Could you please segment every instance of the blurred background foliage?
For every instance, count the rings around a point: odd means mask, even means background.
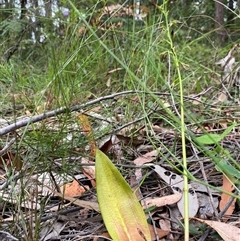
[[[166,80],[169,70],[167,53],[169,46],[166,40],[167,28],[166,23],[170,26],[174,42],[182,62],[188,64],[183,64],[184,73],[186,78],[187,90],[191,90],[192,86],[200,92],[209,79],[210,74],[204,75],[214,66],[213,51],[221,46],[228,46],[239,39],[239,17],[240,1],[228,0],[211,1],[207,0],[170,0],[166,1],[160,0],[150,1],[144,0],[124,1],[104,0],[72,1],[79,11],[81,15],[72,9],[68,0],[22,0],[18,1],[10,0],[0,0],[0,34],[1,38],[0,49],[0,62],[13,63],[16,79],[21,78],[17,87],[25,86],[26,82],[33,83],[30,88],[33,93],[40,90],[45,86],[55,86],[50,91],[52,95],[59,93],[66,95],[61,98],[69,100],[73,103],[79,101],[79,91],[82,97],[106,89],[102,83],[110,79],[112,84],[108,84],[108,92],[129,88],[138,88],[129,79],[126,71],[120,68],[119,63],[103,48],[82,21],[83,17],[100,38],[117,57],[151,88],[157,82],[157,89],[166,90],[168,84]],[[163,4],[167,4],[169,15],[168,24],[161,11]],[[171,73],[172,81],[177,83],[173,67]],[[42,81],[46,73],[46,82]],[[89,82],[93,83],[89,90]]]
[[[74,4],[93,27],[98,27],[104,21],[110,22],[114,17],[110,14],[100,18],[102,12],[104,7],[119,4],[134,11],[140,5],[140,11],[146,13],[147,17],[142,24],[145,25],[157,20],[160,28],[162,23],[160,18],[161,12],[156,6],[161,6],[164,2],[168,4],[169,14],[174,28],[173,31],[178,33],[177,36],[179,40],[192,40],[200,37],[206,34],[214,41],[218,41],[223,44],[239,39],[239,17],[240,1],[228,0],[215,1],[203,0],[183,0],[179,1],[175,0],[163,1],[158,0],[154,1],[141,0],[129,1],[116,1],[112,0],[98,1],[78,1],[74,0]],[[71,8],[66,0],[58,1],[60,0],[22,0],[18,1],[10,0],[0,0],[0,35],[2,40],[1,47],[1,55],[9,59],[16,50],[21,50],[21,57],[24,59],[29,58],[30,52],[32,53],[33,48],[38,51],[42,49],[42,45],[49,44],[55,45],[66,39],[70,42],[75,38],[82,37],[85,29],[76,13]],[[132,26],[133,16],[129,16],[125,15],[116,17],[115,22],[127,27]]]

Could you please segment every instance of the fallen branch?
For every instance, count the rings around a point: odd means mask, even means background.
[[[106,100],[113,99],[118,96],[126,95],[130,94],[139,93],[151,94],[155,95],[170,96],[170,93],[153,92],[149,92],[134,90],[130,90],[128,91],[124,91],[105,96],[101,97],[83,104],[77,105],[70,107],[63,107],[44,113],[30,117],[27,117],[23,119],[16,121],[16,122],[4,127],[0,129],[0,136],[2,136],[6,134],[21,128],[29,125],[46,119],[55,116],[65,113],[70,113],[76,111],[78,111],[87,107],[101,102]],[[204,104],[204,102],[195,98],[199,96],[199,94],[193,97],[184,97],[188,100],[193,100],[198,102]],[[218,105],[207,104],[210,106],[216,107]],[[209,88],[208,90],[203,93],[204,94],[209,90],[211,89]]]
[[[136,91],[132,90],[128,91],[125,91],[101,97],[83,104],[78,105],[70,107],[63,107],[41,114],[30,117],[27,117],[0,129],[0,136],[2,136],[8,133],[29,125],[46,119],[55,116],[65,113],[70,113],[76,111],[78,111],[87,107],[88,106],[96,104],[105,100],[112,99],[113,99],[118,96],[136,93]]]

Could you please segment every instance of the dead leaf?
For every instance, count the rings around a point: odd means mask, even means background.
[[[60,187],[61,192],[65,195],[71,197],[79,196],[83,194],[86,190],[89,190],[89,187],[87,186],[82,187],[75,179],[73,182],[65,184],[64,185]]]
[[[11,166],[15,168],[18,172],[19,171],[21,170],[23,166],[23,162],[20,160],[19,156],[15,156],[11,151],[9,151],[4,154],[0,156],[0,167],[3,167],[5,165],[9,167]],[[1,151],[1,146],[0,149]]]
[[[208,225],[216,231],[222,237],[224,241],[239,241],[240,233],[240,229],[236,227],[229,224],[224,223],[216,221],[213,221],[205,220],[197,218],[192,218],[199,221],[200,222],[204,223]]]
[[[218,197],[215,197],[213,195],[213,203],[211,201],[208,193],[200,192],[198,190],[197,194],[200,208],[199,209],[198,213],[198,217],[202,219],[209,219],[213,217],[215,212],[215,209],[216,211],[219,205],[219,202]],[[213,194],[211,191],[213,189],[210,189],[210,192],[214,195],[214,191]]]
[[[146,163],[148,163],[152,161],[158,156],[159,152],[162,149],[160,148],[162,147],[158,148],[157,149],[147,153],[135,159],[134,162],[137,166],[141,166]]]
[[[104,153],[106,153],[111,149],[113,145],[112,136],[109,137],[111,138],[108,138],[105,140],[104,141],[101,145],[99,149]]]
[[[183,192],[183,179],[181,176],[174,173],[163,168],[158,165],[153,165],[155,171],[170,187],[175,194],[179,193],[178,194]],[[191,203],[191,205],[189,207],[189,215],[190,217],[194,217],[197,213],[199,208],[199,204],[197,196],[194,190],[191,185],[192,184],[188,184],[189,192],[188,190],[189,203]],[[182,197],[177,204],[178,207],[180,212],[181,212],[182,216],[184,216],[184,200]]]
[[[122,146],[121,142],[116,135],[113,135],[109,138],[112,139],[108,141],[108,143],[101,145],[101,148],[99,149],[105,153],[105,150],[107,153],[110,149],[111,151],[111,152],[115,158],[115,159],[120,160],[123,156]]]
[[[223,73],[221,77],[222,81],[222,82],[227,83],[228,87],[232,87],[235,84],[239,84],[239,79],[238,75],[239,67],[237,63],[236,65],[236,58],[239,54],[239,44],[235,44],[230,50],[226,56],[214,64],[219,65],[222,67],[223,71]]]
[[[93,113],[95,113],[101,110],[102,110],[102,106],[96,106],[92,108],[87,111],[86,113],[90,115]]]
[[[65,228],[66,224],[59,222],[57,222],[57,221],[53,223],[52,224],[50,220],[47,225],[44,226],[41,230],[39,234],[40,241],[45,241],[50,240],[54,238],[55,240],[58,236],[60,239],[60,234],[63,229]]]
[[[146,209],[153,206],[160,207],[166,206],[167,205],[171,205],[178,202],[182,197],[182,195],[181,193],[177,193],[175,194],[174,194],[162,197],[156,198],[151,198],[145,199],[145,202],[143,202],[143,208]]]
[[[30,197],[29,200],[22,200],[20,204],[21,207],[26,208],[30,210],[40,210],[41,208],[41,204],[39,200],[37,201],[30,200]],[[11,194],[8,194],[5,190],[1,190],[0,193],[1,199],[2,201],[0,202],[5,201],[9,203],[14,204],[15,204],[19,205],[19,200],[16,198],[12,196],[12,192]]]
[[[116,137],[123,143],[125,144],[123,145],[129,146],[127,145],[136,146],[144,143],[144,140],[142,138],[138,137],[132,137],[126,136],[119,134],[117,134]]]
[[[153,226],[149,224],[148,226],[150,231],[151,237],[152,240],[156,240],[156,237],[155,230],[159,238],[161,238],[167,236],[169,233],[169,231],[165,230],[163,230],[159,228],[156,227],[154,231],[154,227]]]
[[[107,80],[106,85],[108,88],[111,86],[111,78],[110,76]]]
[[[98,212],[100,212],[99,206],[98,203],[89,201],[81,200],[71,197],[64,195],[58,192],[54,192],[55,195],[62,198],[62,199],[67,200],[78,206],[86,208],[90,210],[94,210]]]
[[[159,134],[165,134],[174,135],[176,134],[175,131],[167,128],[162,127],[157,125],[153,125],[152,128],[155,133],[157,134],[161,133]]]
[[[224,174],[223,177],[223,184],[222,189],[228,192],[233,193],[231,192],[235,189],[234,188],[232,184],[229,180]],[[227,194],[223,193],[222,192],[221,199],[219,206],[220,211],[222,211],[229,201],[231,197]],[[233,212],[235,208],[236,197],[231,204],[230,206],[225,213],[225,215],[231,215]],[[227,217],[223,217],[222,220],[226,222],[228,219]]]
[[[81,115],[78,115],[79,120],[79,124],[84,133],[88,139],[90,147],[89,155],[92,157],[95,157],[96,148],[96,144],[94,138],[92,129],[91,125],[87,116],[83,114],[79,114]]]
[[[141,156],[140,156],[134,160],[134,164],[137,166],[142,166],[142,165],[153,161],[158,156],[159,152],[161,149],[161,147],[157,148],[157,149],[147,153]],[[135,174],[136,178],[139,179],[142,177],[141,169],[136,169]]]
[[[161,216],[159,221],[159,225],[162,230],[165,230],[170,232],[172,228],[170,219],[169,218],[169,213],[167,212],[163,213],[161,213]],[[173,235],[171,234],[170,233],[168,237],[171,241],[173,239]]]
[[[226,129],[228,128],[228,123],[225,119],[225,121],[219,121],[219,124],[221,128]]]
[[[218,101],[221,102],[223,102],[227,100],[228,98],[226,93],[222,92],[218,97]]]
[[[95,178],[95,167],[94,162],[88,159],[89,158],[82,157],[81,160],[81,164],[83,164],[82,167],[84,175],[90,180],[93,187],[97,186],[96,185]],[[85,164],[93,164],[91,165],[83,165]]]

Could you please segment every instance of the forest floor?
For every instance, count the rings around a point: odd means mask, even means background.
[[[127,91],[91,100],[81,105],[74,106],[68,110],[63,109],[28,116],[19,116],[12,126],[8,121],[11,117],[10,109],[8,118],[1,119],[1,126],[0,131],[2,138],[1,162],[1,225],[1,229],[9,233],[0,233],[0,235],[13,235],[12,240],[16,237],[20,240],[103,240],[103,236],[108,237],[98,206],[95,188],[94,148],[98,148],[107,154],[134,190],[138,187],[136,194],[143,205],[145,201],[152,203],[151,208],[147,215],[149,223],[155,228],[152,232],[153,240],[158,236],[159,240],[183,240],[184,233],[182,216],[184,211],[183,201],[179,202],[179,194],[183,193],[182,162],[182,140],[179,131],[169,125],[169,121],[166,116],[169,110],[178,115],[179,105],[170,103],[172,97],[165,93],[154,93],[170,104],[163,108],[148,95],[144,99],[152,105],[139,115],[133,111],[141,102],[137,91]],[[231,231],[230,227],[240,227],[239,218],[239,201],[235,198],[222,193],[221,190],[238,195],[239,172],[234,168],[235,174],[230,168],[227,176],[214,162],[214,158],[198,147],[186,137],[186,147],[188,170],[191,176],[189,180],[189,211],[191,219],[190,224],[190,234],[191,240],[221,240],[219,233],[223,240],[229,240],[226,236],[237,237],[236,229]],[[211,143],[205,133],[210,133],[219,136],[238,119],[240,109],[238,105],[224,106],[217,104],[208,105],[199,99],[207,96],[207,92],[202,95],[186,97],[187,102],[191,105],[191,111],[199,120],[205,114],[204,123],[186,123],[187,128],[196,136],[205,138],[207,150],[216,157],[221,156],[226,169],[230,167],[231,157],[239,164],[239,154],[240,150],[239,141],[240,136],[238,124],[233,127],[224,137]],[[126,122],[125,113],[130,114],[130,122]],[[229,228],[218,232],[222,224]],[[237,182],[229,182],[228,178],[238,180]],[[131,106],[132,110],[125,110]],[[162,204],[161,197],[165,198]],[[19,108],[18,113],[23,112]]]

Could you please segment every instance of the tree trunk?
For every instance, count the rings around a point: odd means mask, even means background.
[[[226,32],[223,25],[224,25],[224,3],[227,1],[223,0],[217,0],[219,1],[215,1],[215,16],[216,36],[216,40],[221,46],[225,42],[226,36]]]
[[[27,0],[21,0],[20,2],[21,8],[20,19],[24,19],[26,12],[26,8]]]
[[[234,10],[234,2],[233,0],[229,0],[228,4],[228,8],[229,8],[227,11],[227,25],[233,25],[234,23],[234,19],[235,15]]]

